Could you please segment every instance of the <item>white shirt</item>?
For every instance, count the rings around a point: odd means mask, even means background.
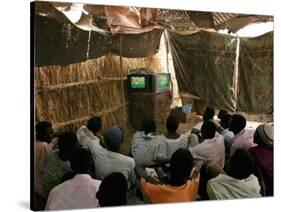
[[[256,146],[253,141],[254,132],[256,132],[253,130],[245,129],[235,135],[234,136],[231,140],[231,155],[233,155],[236,150],[236,149],[241,148],[247,150],[252,147]]]
[[[46,206],[45,210],[64,210],[69,209],[90,208],[94,208],[99,206],[98,201],[96,197],[97,192],[101,183],[101,181],[93,179],[87,174],[77,174],[74,178],[67,181],[59,185],[52,189],[49,195]]]
[[[164,159],[166,156],[166,146],[164,141],[160,139],[160,136],[150,133],[146,135],[145,135],[143,131],[139,131],[134,134],[132,141],[132,154],[137,165],[143,165],[147,163],[147,162],[151,162],[158,159]]]
[[[91,152],[94,160],[95,166],[95,173],[97,178],[102,180],[105,177],[113,172],[121,172],[125,177],[131,184],[135,184],[136,177],[134,171],[135,163],[133,158],[114,152],[108,150],[104,148],[100,145],[99,139],[90,132],[86,126],[82,126],[76,133],[80,143],[87,147]]]
[[[194,158],[194,159],[201,160],[201,162],[204,162],[210,160],[215,162],[222,168],[224,167],[225,153],[224,139],[223,136],[218,133],[216,133],[214,138],[210,139],[205,139],[203,142],[199,144],[194,147],[190,148],[190,151]]]
[[[170,139],[165,137],[167,136],[163,135],[161,136],[161,140],[165,141],[166,145],[166,158],[170,159],[175,151],[180,148],[186,148],[187,144],[187,137],[183,135],[180,135],[180,137],[176,139]]]
[[[240,180],[234,178],[224,174],[219,174],[218,176],[208,181],[207,186],[207,192],[210,199],[231,199],[246,198],[261,197],[260,190],[260,186],[258,180],[254,175],[250,175],[248,178]]]

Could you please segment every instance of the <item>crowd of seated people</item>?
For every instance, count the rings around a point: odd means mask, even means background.
[[[127,205],[133,190],[135,195],[143,204],[150,203],[182,202],[215,199],[228,199],[251,198],[265,196],[273,196],[273,123],[265,123],[258,126],[255,131],[246,129],[246,118],[240,114],[231,114],[225,110],[221,110],[218,115],[219,120],[214,118],[215,112],[213,107],[207,106],[204,112],[202,122],[195,126],[196,129],[187,134],[181,134],[177,132],[179,125],[177,118],[170,115],[166,121],[166,133],[157,135],[157,127],[153,119],[144,119],[141,130],[135,132],[131,139],[131,154],[125,155],[120,153],[120,147],[124,139],[123,130],[115,124],[106,129],[102,129],[101,117],[93,117],[75,132],[66,132],[61,134],[55,140],[51,123],[45,121],[36,124],[35,159],[35,191],[36,201],[42,201],[42,205],[38,206],[38,210],[56,210]]]

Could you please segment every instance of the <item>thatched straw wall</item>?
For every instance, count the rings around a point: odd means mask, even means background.
[[[36,109],[36,117],[37,121],[47,120],[51,122],[56,130],[60,132],[71,130],[75,131],[78,127],[85,123],[93,115],[102,115],[104,128],[109,127],[112,123],[116,123],[122,126],[123,114],[123,108],[121,78],[121,69],[119,56],[109,54],[99,58],[65,66],[54,65],[35,68],[35,81],[36,95],[35,99]],[[129,58],[122,58],[123,69],[125,78],[127,72],[132,69],[143,67],[153,70],[153,72],[164,72],[163,68],[160,61],[161,57],[156,53],[153,57],[128,59]],[[125,102],[125,108],[129,105]],[[127,119],[127,108],[126,111],[126,121]],[[125,99],[126,97],[126,87],[125,89]]]

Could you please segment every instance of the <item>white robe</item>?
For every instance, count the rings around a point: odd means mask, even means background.
[[[254,175],[250,175],[248,178],[240,180],[234,178],[224,174],[219,174],[218,176],[208,181],[207,186],[207,192],[210,199],[229,199],[248,198],[261,197],[260,190],[260,186],[258,180]]]
[[[132,141],[132,154],[137,165],[143,165],[149,162],[151,162],[159,159],[160,160],[165,158],[166,156],[166,146],[164,141],[160,139],[161,137],[157,135],[154,135],[150,133],[147,135],[144,134],[144,132],[140,131],[134,134]]]
[[[225,155],[225,149],[224,140],[223,136],[217,133],[216,133],[214,138],[210,139],[206,139],[201,143],[195,146],[190,148],[190,151],[194,158],[194,159],[198,160],[202,163],[206,161],[212,161],[216,163],[222,168],[224,167]]]
[[[136,177],[134,171],[135,163],[133,158],[114,152],[108,150],[101,146],[98,137],[94,136],[92,132],[88,130],[87,126],[82,126],[76,133],[80,144],[82,144],[90,150],[92,154],[94,160],[95,166],[95,173],[98,179],[102,179],[113,172],[121,172],[131,184],[135,184]]]

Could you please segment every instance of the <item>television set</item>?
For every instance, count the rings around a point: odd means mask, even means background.
[[[160,92],[165,91],[170,89],[170,74],[168,73],[157,73],[159,74],[155,74],[152,76],[153,80],[152,79],[153,85],[153,91],[156,92]]]
[[[149,74],[142,73],[138,74],[130,74],[127,76],[127,80],[128,90],[131,92],[150,92],[151,90],[151,75]]]
[[[168,73],[160,73],[156,74],[146,73],[133,73],[127,75],[127,83],[128,91],[131,92],[156,92],[156,93],[168,90],[170,89],[170,74]]]

